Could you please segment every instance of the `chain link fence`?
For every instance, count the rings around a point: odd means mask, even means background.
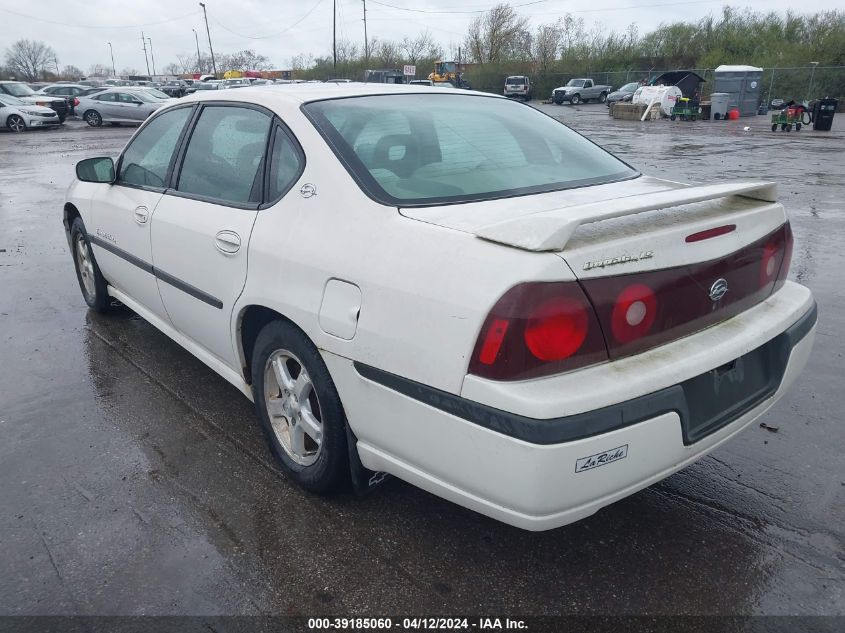
[[[845,104],[845,66],[805,66],[799,67],[765,68],[760,89],[761,102],[767,102],[775,98],[800,102],[828,96],[840,98],[840,105]],[[648,82],[671,69],[649,68],[611,71],[599,70],[589,70],[575,74],[567,73],[528,74],[533,83],[532,90],[534,98],[547,99],[554,88],[564,85],[570,78],[589,77],[599,84],[611,85],[615,90],[629,82]],[[475,89],[501,93],[507,75],[526,74],[525,69],[508,72],[499,67],[486,65],[473,67],[466,75]],[[685,68],[705,78],[700,93],[705,97],[714,91],[715,68]]]

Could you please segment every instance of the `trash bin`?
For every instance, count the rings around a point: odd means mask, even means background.
[[[827,97],[822,99],[818,99],[815,103],[813,109],[813,129],[819,131],[830,131],[832,124],[838,101],[834,98]]]
[[[727,114],[730,98],[730,94],[726,93],[713,93],[710,95],[711,101],[711,105],[710,120],[722,120],[727,118]]]

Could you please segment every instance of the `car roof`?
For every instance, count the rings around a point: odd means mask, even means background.
[[[321,100],[376,95],[422,94],[429,95],[433,94],[427,85],[417,85],[368,83],[321,83],[275,84],[244,88],[234,91],[223,91],[212,94],[195,93],[179,100],[180,103],[205,100],[227,100],[247,102],[272,108],[273,106],[294,103],[298,104]],[[495,94],[469,91],[455,91],[453,94],[491,98],[506,98]]]

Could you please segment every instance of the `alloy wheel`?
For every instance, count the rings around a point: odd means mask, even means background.
[[[266,409],[274,434],[287,455],[296,463],[303,466],[310,466],[316,462],[322,449],[323,435],[322,414],[318,397],[310,376],[301,360],[288,350],[277,350],[270,355],[265,366],[264,379],[264,396]]]
[[[86,294],[86,299],[93,301],[96,297],[96,293],[95,274],[93,262],[87,242],[82,234],[78,234],[76,238],[75,247],[75,253],[83,289]]]
[[[8,127],[14,132],[19,133],[25,131],[26,127],[24,120],[20,116],[16,115],[9,116],[7,123]]]

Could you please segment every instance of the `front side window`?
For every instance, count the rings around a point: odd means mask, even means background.
[[[556,120],[532,108],[503,99],[468,95],[450,91],[433,94],[380,95],[320,101],[307,104],[303,108],[367,193],[382,203],[399,206],[463,202],[545,192],[616,181],[637,176],[636,171]]]
[[[117,93],[106,93],[93,97],[94,100],[105,102],[113,102],[117,101],[118,97]]]
[[[159,188],[165,185],[168,168],[181,133],[192,111],[188,106],[168,111],[156,117],[145,126],[131,142],[125,151],[121,161],[117,180],[119,184],[146,186]]]
[[[264,112],[249,108],[226,106],[208,106],[203,109],[189,142],[177,185],[178,191],[240,204],[260,201],[263,163],[272,118]]]

